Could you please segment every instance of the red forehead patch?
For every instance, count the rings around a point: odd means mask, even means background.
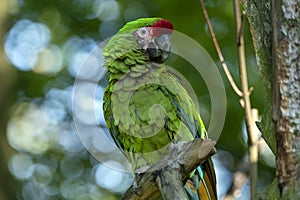
[[[154,30],[153,28],[153,34],[156,35],[167,34],[171,34],[174,29],[174,27],[172,23],[164,19],[162,19],[156,22],[156,23],[151,26],[155,28]]]

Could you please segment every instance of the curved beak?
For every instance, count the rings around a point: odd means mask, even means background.
[[[148,45],[146,52],[149,54],[150,60],[155,62],[162,63],[168,58],[170,52],[171,46],[171,38],[169,34],[163,34],[157,37],[153,37],[153,38]]]

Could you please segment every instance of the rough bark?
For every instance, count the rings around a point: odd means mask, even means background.
[[[167,200],[179,199],[178,200],[184,199],[188,199],[184,190],[182,183],[194,169],[206,160],[215,153],[214,147],[216,143],[210,140],[197,139],[186,144],[180,145],[175,145],[170,153],[163,159],[153,166],[138,178],[136,185],[131,187],[127,191],[123,196],[123,200],[153,199],[155,199],[161,196]]]
[[[299,2],[284,0],[281,3],[274,0],[272,1],[273,37],[273,118],[275,126],[277,146],[276,163],[277,169],[276,173],[278,181],[278,185],[280,193],[283,197],[287,197],[297,199],[296,197],[300,197],[300,192],[299,188],[300,184],[300,104],[300,56],[299,52],[300,40],[300,35]]]
[[[279,196],[285,199],[298,199],[300,196],[300,192],[299,188],[300,184],[300,92],[300,55],[299,51],[300,41],[300,36],[299,1],[295,0],[284,0],[280,1],[272,0],[267,1],[251,0],[245,0],[242,2],[246,11],[249,21],[258,64],[266,87],[266,94],[267,102],[266,109],[262,117],[262,122],[260,125],[263,135],[269,145],[276,154],[276,166],[277,186],[279,190]],[[275,191],[269,188],[268,191]]]

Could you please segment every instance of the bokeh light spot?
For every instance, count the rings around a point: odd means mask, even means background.
[[[77,37],[73,37],[68,40],[64,46],[63,50],[65,53],[69,72],[71,76],[75,77],[80,69],[81,66],[86,59],[94,48],[98,45],[97,44],[94,40],[90,39],[84,39]],[[101,67],[101,61],[99,62],[100,58],[95,55],[96,56],[89,59],[92,59],[90,63],[92,65],[87,69],[89,73],[84,73],[85,76],[83,78],[87,79],[94,75],[93,71],[94,72],[97,68],[98,69],[99,64]],[[97,53],[98,55],[101,54],[101,49],[100,52]]]
[[[132,174],[127,173],[115,170],[112,168],[107,166],[113,166],[117,169],[119,169],[123,167],[120,163],[113,161],[108,161],[101,164],[97,165],[95,171],[95,175],[96,183],[100,186],[113,192],[117,192],[120,193],[125,192],[127,188],[132,184],[133,178]]]
[[[39,52],[48,45],[51,36],[49,28],[45,25],[41,23],[36,23],[26,19],[22,19],[15,24],[11,29],[6,38],[4,46],[6,54],[11,63],[20,70],[27,71],[32,69],[38,60]]]
[[[109,0],[111,1],[103,1],[102,5],[104,9],[100,14],[99,16],[100,20],[105,22],[110,21],[117,20],[119,18],[120,14],[119,4],[115,1],[113,0]]]
[[[11,118],[8,124],[7,129],[8,140],[11,146],[18,150],[30,152],[35,154],[39,154],[44,153],[55,139],[58,132],[59,131],[57,121],[53,119],[53,116],[50,116],[49,113],[42,110],[39,107],[32,103],[23,103],[18,105],[16,110],[14,114]]]
[[[95,110],[95,108],[100,109],[102,109],[102,106],[100,105],[100,101],[95,99],[94,96],[96,89],[100,87],[97,86],[97,82],[81,82],[81,83],[77,85],[77,90],[79,91],[73,101],[73,106],[76,107],[76,118],[82,123],[86,125],[97,125],[98,123],[97,118],[99,119],[98,115],[99,117],[99,113],[96,115]]]
[[[42,187],[34,182],[28,182],[23,186],[22,193],[23,199],[38,200],[46,200],[48,199],[46,194],[43,191]]]
[[[63,147],[61,148],[65,150],[68,152],[73,153],[77,153],[85,149],[81,142],[78,135],[77,135],[74,123],[73,122],[69,122],[67,123],[63,123],[61,133],[58,138],[58,143]]]
[[[33,179],[34,179],[36,183],[40,184],[42,186],[46,186],[51,183],[53,175],[50,169],[51,168],[47,166],[42,164],[35,164],[31,166],[33,173]]]
[[[33,172],[31,168],[29,168],[33,165],[33,161],[31,157],[27,155],[19,153],[12,156],[9,162],[9,169],[12,174],[17,178],[21,180],[27,179],[31,177]]]
[[[45,48],[40,51],[38,60],[36,64],[33,68],[33,71],[40,74],[54,74],[60,71],[61,71],[62,67],[63,60],[62,57],[62,52],[58,47],[54,45],[51,45]]]

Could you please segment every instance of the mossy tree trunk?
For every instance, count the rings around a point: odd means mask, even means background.
[[[243,0],[242,3],[246,12],[249,21],[258,64],[260,68],[261,75],[266,87],[266,91],[267,105],[260,124],[263,136],[273,151],[276,155],[276,168],[277,184],[273,184],[276,188],[269,188],[265,198],[276,198],[279,196],[284,199],[298,199],[300,196],[300,103],[300,12],[299,8],[300,4],[299,0],[269,0],[265,1],[255,0]]]

